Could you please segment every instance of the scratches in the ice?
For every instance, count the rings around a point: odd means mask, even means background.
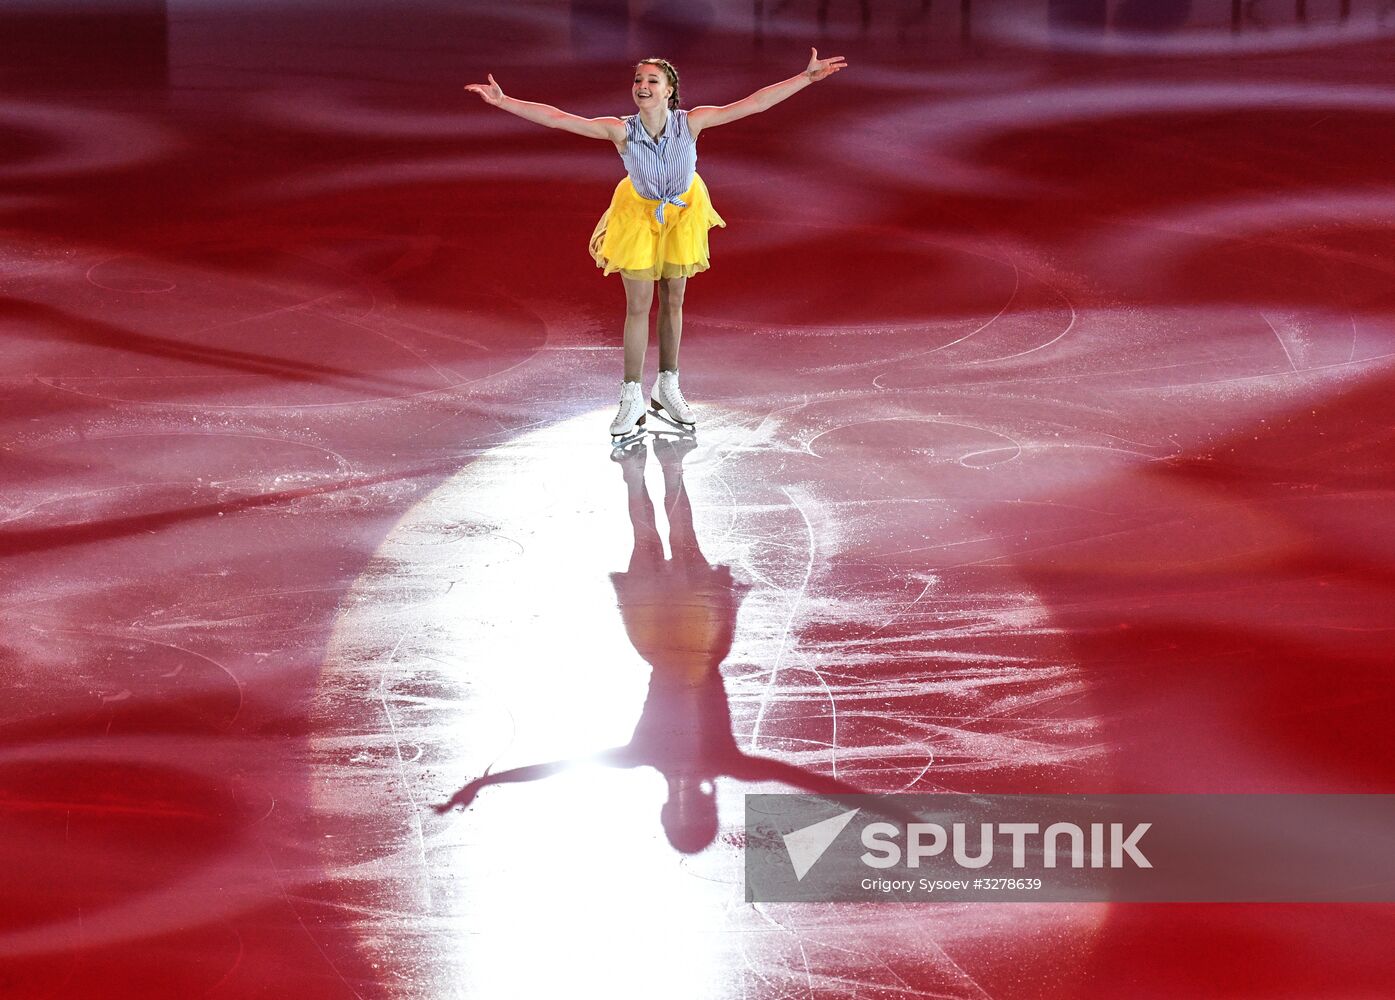
[[[952,958],[940,943],[932,937],[930,942],[946,965],[956,972],[962,979],[976,991],[977,995],[988,1000],[993,1000],[992,995],[971,975],[958,963]]]
[[[813,526],[805,509],[787,487],[781,487],[782,491],[789,502],[800,515],[806,531],[807,547],[802,576],[797,592],[790,599],[790,607],[780,639],[778,648],[766,684],[765,690],[759,700],[759,705],[751,737],[750,745],[753,751],[759,746],[762,724],[766,710],[774,694],[784,656],[793,639],[794,626],[800,612],[811,581],[816,557],[817,541]]]
[[[211,997],[218,993],[240,968],[246,953],[245,941],[242,935],[230,921],[223,921],[222,925],[233,934],[237,942],[237,952],[220,978],[201,993],[201,998]]]
[[[396,665],[398,653],[406,640],[416,634],[409,629],[404,631],[388,654],[379,676],[376,694],[384,717],[392,737],[396,770],[400,786],[407,797],[410,807],[409,817],[414,831],[420,865],[421,877],[418,884],[422,895],[421,900],[425,910],[429,912],[432,905],[430,895],[432,880],[420,810],[413,789],[413,784],[406,772],[407,761],[402,754],[402,744],[395,718],[387,699],[387,682],[390,673]]]
[[[803,966],[805,981],[811,1000],[814,996],[815,989],[812,971],[810,967],[808,954],[802,940],[796,940],[796,944],[798,948],[801,962]]]
[[[831,771],[834,778],[838,778],[839,753],[839,735],[838,730],[839,720],[837,699],[832,688],[824,676],[815,665],[806,660],[804,666],[818,681],[827,698],[831,731],[830,739],[828,743]]]
[[[1395,352],[1388,352],[1351,362],[1345,361],[1309,366],[1298,372],[1288,371],[1236,376],[1213,380],[1185,383],[1173,383],[1161,386],[1141,386],[1124,388],[1122,392],[1139,393],[1171,392],[1189,389],[1213,389],[1255,383],[1270,383],[1290,380],[1296,377],[1307,378],[1331,372],[1343,374],[1345,369],[1360,369],[1395,357]]]
[[[1265,313],[1261,312],[1260,315],[1276,338],[1288,362],[1291,369],[1294,373],[1298,372],[1299,368],[1288,346],[1283,337],[1270,319]]]
[[[1079,315],[1074,305],[1066,294],[1053,286],[1047,286],[1060,297],[1069,314],[1069,320],[1056,336],[1037,345],[1019,352],[974,362],[978,364],[993,363],[1014,360],[1050,347],[1062,340],[1074,329]]]
[[[955,339],[926,350],[904,355],[897,360],[899,365],[962,344],[988,328],[1000,319],[1009,309],[1016,300],[1021,289],[1021,268],[1015,263],[1009,262],[1013,272],[1013,287],[1000,308],[995,314],[970,331]],[[878,389],[886,389],[881,380],[890,372],[883,372],[872,378],[872,386]]]
[[[299,906],[287,888],[282,872],[260,834],[256,834],[256,839],[268,866],[272,871],[280,896],[323,961],[352,995],[359,1000],[366,1000],[353,986],[306,923]]]
[[[903,608],[899,611],[886,615],[884,623],[868,633],[868,638],[875,636],[889,627],[898,620],[905,617],[920,601],[926,597],[934,586],[940,582],[940,578],[934,575],[929,575],[919,593]]]

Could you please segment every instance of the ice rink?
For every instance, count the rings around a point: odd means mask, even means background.
[[[0,220],[0,745],[0,995],[15,1000],[543,1000],[824,1000],[828,998],[1377,998],[1395,991],[1395,906],[1380,904],[750,904],[743,895],[742,795],[826,782],[882,792],[1394,792],[1395,594],[1395,66],[1384,2],[782,2],[266,3],[121,0],[72,14],[29,0],[0,18]],[[612,145],[523,123],[460,89],[492,73],[508,94],[590,116],[629,114],[634,60],[665,55],[681,70],[684,107],[728,103],[804,69],[812,45],[850,66],[763,114],[703,133],[698,166],[728,227],[711,231],[712,269],[688,282],[681,371],[700,424],[695,441],[664,434],[611,461],[624,299],[585,248],[623,167]],[[679,742],[692,750],[719,826],[687,854],[670,844],[665,779],[645,757]],[[464,811],[434,809],[480,774],[622,747],[633,766],[584,765],[482,791]]]

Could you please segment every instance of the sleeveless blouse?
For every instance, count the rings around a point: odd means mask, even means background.
[[[655,211],[655,220],[663,224],[665,203],[685,208],[687,204],[678,198],[692,185],[697,163],[696,140],[688,127],[687,110],[671,109],[663,134],[657,142],[650,137],[637,113],[622,119],[626,125],[625,151],[620,154],[632,183],[640,197],[660,201]]]

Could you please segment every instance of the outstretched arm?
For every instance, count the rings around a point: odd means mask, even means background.
[[[732,761],[724,770],[730,777],[746,781],[777,781],[811,794],[835,796],[867,794],[865,790],[840,779],[820,774],[774,758],[743,754],[737,759]]]
[[[773,758],[744,754],[723,769],[726,774],[739,780],[754,782],[777,781],[809,794],[835,798],[846,796],[865,796],[873,794],[864,789],[837,778],[820,774]],[[895,795],[883,795],[862,807],[876,814],[905,823],[921,822],[923,818]]]
[[[624,123],[617,117],[603,117],[590,119],[570,114],[550,105],[522,101],[506,96],[491,74],[488,74],[489,84],[468,84],[464,89],[477,93],[485,102],[531,122],[551,128],[558,128],[583,136],[620,142],[624,137]]]
[[[784,100],[810,84],[822,80],[847,66],[844,58],[840,56],[823,59],[818,58],[816,49],[811,49],[810,63],[804,72],[794,77],[766,87],[737,102],[723,106],[703,106],[692,109],[688,115],[689,130],[696,137],[702,129],[731,122],[765,110]]]
[[[548,777],[580,764],[593,763],[611,766],[625,766],[630,763],[627,745],[611,749],[589,757],[561,760],[519,767],[492,774],[487,774],[468,783],[453,795],[447,802],[434,807],[437,813],[446,813],[458,807],[466,809],[483,788],[495,784],[528,782]]]

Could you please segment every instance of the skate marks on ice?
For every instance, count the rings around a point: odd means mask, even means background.
[[[777,759],[743,752],[734,739],[729,701],[720,667],[732,648],[739,608],[750,586],[735,579],[730,566],[709,563],[694,529],[691,499],[684,483],[683,459],[697,447],[694,439],[664,436],[612,455],[623,473],[633,540],[627,569],[611,574],[619,612],[631,645],[652,670],[645,702],[630,742],[585,758],[573,758],[490,772],[469,782],[436,810],[443,813],[457,807],[468,808],[481,791],[491,786],[539,781],[585,763],[618,768],[648,767],[662,774],[670,791],[659,817],[670,844],[683,854],[695,854],[711,846],[720,828],[715,786],[721,781],[776,782],[810,793],[857,795],[864,790],[836,779],[836,759],[830,776]],[[668,523],[667,542],[658,531],[654,500],[644,479],[651,452],[663,475],[662,501]]]
[[[1136,218],[1126,230],[1101,239],[1090,253],[1098,260],[1110,259],[1137,273],[1180,284],[1207,272],[1226,275],[1229,301],[1180,315],[1197,328],[1206,323],[1233,353],[1252,356],[1252,372],[1231,371],[1191,384],[1197,388],[1298,375],[1317,384],[1349,381],[1380,373],[1395,353],[1395,314],[1387,294],[1392,270],[1387,253],[1395,223],[1391,194],[1327,189],[1230,199]],[[1267,348],[1260,344],[1267,329],[1272,336]]]
[[[518,362],[517,351],[537,350],[546,335],[537,319],[514,303],[479,292],[447,309],[401,301],[392,283],[373,274],[380,265],[356,258],[355,249],[329,246],[286,253],[272,241],[263,246],[228,249],[199,245],[164,250],[194,259],[174,263],[154,253],[111,254],[94,247],[52,263],[53,248],[38,242],[18,249],[0,309],[13,334],[5,349],[12,369],[52,389],[88,400],[216,410],[358,405],[447,397],[483,374]],[[66,362],[65,355],[81,350],[105,358],[102,370],[88,374]],[[407,241],[381,240],[363,255],[383,253],[409,256],[419,251]]]
[[[648,995],[665,968],[703,969],[693,980],[664,987],[680,996],[778,996],[853,973],[868,988],[933,983],[944,995],[982,996],[975,982],[1008,974],[1009,963],[1058,949],[1044,976],[1074,977],[1103,909],[928,910],[916,921],[871,907],[779,913],[741,903],[740,797],[755,781],[888,790],[1020,788],[1045,779],[1060,787],[1099,780],[1109,766],[1094,737],[1086,693],[1047,614],[1002,567],[940,574],[920,554],[928,520],[941,541],[978,535],[953,504],[934,500],[925,480],[898,498],[867,489],[867,466],[835,472],[755,414],[707,402],[699,441],[654,441],[646,464],[598,460],[594,437],[608,415],[600,411],[527,433],[490,451],[407,513],[344,604],[317,699],[315,799],[362,833],[352,843],[383,843],[374,895],[390,913],[421,911],[444,929],[445,954],[423,957],[421,973],[440,985],[482,994],[525,975],[540,990],[563,986],[573,970],[642,946],[646,957],[612,970],[617,997]],[[664,803],[690,793],[709,798],[718,818],[711,845],[685,857],[665,837]],[[695,789],[676,789],[653,761],[684,755],[690,761],[770,759],[770,765],[699,774]],[[558,961],[520,971],[517,949],[555,933]],[[471,809],[448,819],[434,814],[467,777],[497,777],[461,790]],[[362,854],[347,841],[326,845],[326,863],[360,865]],[[335,748],[366,741],[377,750],[354,764]],[[365,918],[368,941],[395,924]],[[837,947],[822,944],[833,927],[846,931]],[[692,670],[696,683],[659,683]]]
[[[894,186],[894,190],[970,194],[999,198],[1048,198],[1068,193],[1080,180],[1068,177],[1052,180],[1030,175],[1043,164],[1031,158],[1011,168],[1000,165],[1002,157],[987,157],[985,150],[1014,136],[1049,135],[1055,130],[1067,138],[1082,127],[1147,121],[1151,116],[1187,119],[1242,112],[1286,115],[1343,112],[1375,116],[1395,112],[1395,97],[1387,88],[1349,83],[1219,79],[1209,81],[1192,79],[1163,86],[1147,79],[1073,83],[1042,82],[993,93],[947,98],[937,103],[935,115],[926,115],[919,102],[881,110],[868,126],[903,155],[868,157],[866,132],[854,130],[834,137],[827,150],[847,170],[870,181]]]

